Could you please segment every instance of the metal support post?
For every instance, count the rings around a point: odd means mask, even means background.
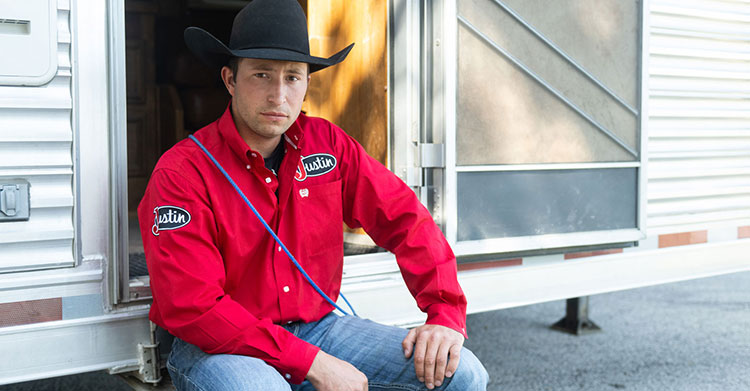
[[[566,300],[566,316],[550,327],[553,329],[569,333],[576,335],[580,335],[600,331],[601,329],[589,319],[589,296],[573,298]]]

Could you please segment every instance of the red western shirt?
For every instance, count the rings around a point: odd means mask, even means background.
[[[156,166],[138,211],[153,295],[150,319],[175,335],[209,353],[241,354],[263,359],[293,383],[302,383],[319,348],[301,340],[278,325],[294,321],[315,322],[334,309],[311,287],[220,172],[192,140],[184,139],[163,155]],[[343,222],[352,227],[363,227],[377,244],[394,253],[406,283],[421,310],[428,314],[427,323],[446,326],[465,334],[466,299],[457,281],[455,257],[441,232],[410,188],[367,153],[356,141],[330,122],[302,114],[283,136],[286,152],[277,176],[265,167],[261,154],[250,149],[238,133],[229,110],[220,119],[195,133],[195,137],[213,154],[316,283],[335,301],[341,286],[343,262]]]

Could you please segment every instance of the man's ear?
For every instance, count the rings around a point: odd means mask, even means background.
[[[221,68],[221,77],[227,90],[231,96],[234,96],[234,90],[235,82],[234,75],[232,71],[229,67],[225,66]]]
[[[303,96],[303,101],[306,101],[307,99],[311,79],[311,75],[309,73],[307,76],[307,84],[304,97]]]

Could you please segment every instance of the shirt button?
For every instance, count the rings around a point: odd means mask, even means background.
[[[249,170],[251,169],[251,166],[250,165],[246,165],[246,169]]]
[[[287,374],[284,375],[287,380],[291,379],[291,375],[287,373]]]
[[[255,153],[251,153],[252,158],[253,157],[257,157],[257,154]]]
[[[277,251],[280,251],[278,252],[282,251],[282,250],[281,246],[278,246]]]
[[[284,292],[287,293],[291,290],[290,289],[289,286],[284,286],[283,289]]]
[[[270,177],[266,177],[268,178],[265,178],[266,183],[271,183],[272,179]]]

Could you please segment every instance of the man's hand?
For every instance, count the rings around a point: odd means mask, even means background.
[[[417,377],[429,390],[442,385],[445,376],[450,377],[455,373],[459,363],[460,353],[464,340],[464,336],[454,330],[443,326],[426,324],[409,331],[402,343],[404,354],[407,359],[414,353],[414,364]]]
[[[321,350],[317,354],[306,377],[318,391],[368,391],[368,380],[365,375],[348,362],[339,359],[326,353]]]

